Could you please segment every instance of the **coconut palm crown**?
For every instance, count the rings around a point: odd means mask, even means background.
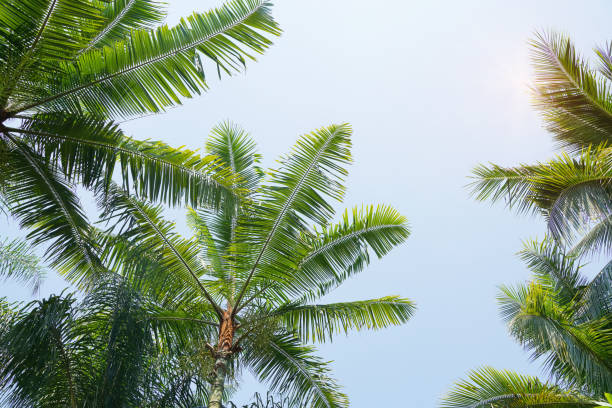
[[[188,203],[193,206],[218,203],[223,194],[233,195],[231,175],[219,171],[219,163],[213,157],[201,157],[192,151],[172,148],[160,142],[134,140],[124,135],[119,126],[119,120],[161,111],[208,89],[205,75],[207,61],[218,74],[235,72],[271,45],[270,37],[278,35],[279,30],[270,13],[270,4],[262,0],[234,0],[206,13],[195,13],[172,27],[160,25],[166,14],[162,3],[151,0],[0,0],[0,201],[30,234],[32,242],[47,244],[51,265],[67,272],[84,264],[91,268],[99,267],[87,220],[74,189],[76,184],[92,189],[100,183],[110,181],[117,166],[124,186],[143,196],[170,204]]]
[[[357,207],[343,212],[338,222],[332,223],[334,212],[333,201],[342,201],[345,189],[346,166],[351,162],[351,129],[347,124],[328,126],[301,137],[288,155],[281,157],[279,168],[264,172],[258,168],[254,142],[239,127],[226,123],[215,128],[207,144],[208,153],[218,155],[239,178],[236,186],[243,191],[242,200],[229,202],[218,211],[201,209],[189,211],[188,220],[196,235],[189,239],[181,238],[160,215],[160,209],[128,195],[121,189],[111,189],[101,203],[105,219],[115,225],[113,230],[102,233],[100,238],[108,243],[103,262],[115,265],[121,264],[124,276],[146,282],[150,291],[165,294],[163,318],[179,327],[199,330],[193,341],[205,345],[214,361],[208,407],[220,408],[224,385],[242,369],[250,369],[258,379],[269,384],[272,390],[283,393],[300,406],[325,407],[346,407],[349,401],[331,377],[328,364],[314,354],[314,348],[306,343],[331,341],[334,335],[354,329],[377,329],[405,323],[413,313],[415,306],[411,301],[395,296],[337,303],[320,303],[316,301],[368,266],[371,252],[380,258],[409,237],[407,220],[391,207],[385,205]],[[141,273],[132,273],[145,259],[148,265]]]

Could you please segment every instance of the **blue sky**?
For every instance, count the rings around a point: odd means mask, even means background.
[[[354,407],[407,405],[433,408],[452,382],[473,368],[486,364],[538,375],[540,366],[529,362],[527,354],[509,338],[499,317],[495,299],[499,285],[525,280],[530,276],[515,255],[524,239],[542,236],[545,228],[541,219],[513,214],[502,207],[472,201],[465,186],[471,169],[478,163],[490,161],[507,165],[546,159],[554,153],[552,141],[530,103],[528,88],[531,72],[527,42],[536,29],[551,29],[570,34],[583,54],[590,57],[592,48],[609,40],[609,18],[612,6],[608,1],[519,0],[515,1],[436,1],[284,0],[275,5],[273,13],[285,32],[275,45],[243,74],[211,83],[210,92],[162,115],[143,118],[122,124],[127,133],[138,139],[152,138],[191,148],[201,148],[211,127],[228,118],[243,126],[257,140],[265,165],[274,165],[274,160],[289,149],[299,135],[331,123],[350,122],[354,129],[354,164],[351,169],[345,206],[379,202],[393,205],[409,218],[413,233],[408,242],[333,293],[329,300],[354,300],[398,293],[418,303],[418,314],[405,326],[377,332],[358,332],[320,347],[322,356],[333,361],[335,375],[345,387]],[[170,0],[168,23],[175,23],[180,16],[221,4],[217,1]],[[40,295],[59,292],[65,283],[51,273]],[[0,295],[24,299],[28,292],[8,282],[0,290]],[[235,399],[243,400],[255,390],[265,390],[245,374],[243,390]],[[183,211],[169,211],[185,233]],[[9,235],[20,235],[13,223],[2,221]],[[92,203],[84,196],[85,205],[93,209]]]

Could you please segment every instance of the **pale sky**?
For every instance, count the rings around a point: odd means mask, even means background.
[[[541,219],[513,214],[502,206],[472,201],[465,186],[471,169],[477,164],[490,161],[506,165],[543,160],[553,155],[553,141],[530,104],[528,89],[531,74],[527,42],[536,29],[553,29],[571,35],[584,56],[592,57],[592,48],[611,39],[609,29],[612,4],[608,1],[524,0],[440,1],[278,0],[272,12],[284,31],[273,47],[244,73],[212,83],[210,92],[162,115],[138,119],[122,125],[127,133],[138,139],[159,139],[176,146],[202,147],[210,128],[226,118],[241,124],[257,140],[265,165],[272,165],[278,156],[288,151],[299,135],[332,123],[350,122],[354,130],[354,164],[351,169],[345,206],[382,202],[394,206],[409,218],[413,233],[408,242],[334,292],[329,301],[365,299],[395,294],[413,299],[419,305],[415,317],[405,326],[374,332],[355,332],[320,347],[322,357],[333,362],[334,375],[344,387],[354,407],[379,406],[437,407],[440,396],[469,370],[484,365],[511,369],[528,374],[540,374],[540,368],[508,335],[500,319],[496,299],[499,285],[521,282],[530,276],[516,256],[523,239],[542,237],[545,225]],[[175,23],[180,16],[221,4],[210,0],[170,0],[168,23]],[[266,390],[245,374],[242,391],[233,400],[243,402],[256,390]],[[2,283],[0,295],[23,300],[28,292],[13,284]],[[66,284],[51,273],[40,294],[58,293]],[[181,230],[185,232],[183,211],[173,211]],[[9,236],[17,234],[14,224],[3,222]]]

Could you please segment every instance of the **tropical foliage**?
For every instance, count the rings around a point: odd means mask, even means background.
[[[532,43],[534,65],[536,72],[534,88],[535,102],[555,139],[567,151],[546,162],[514,167],[505,167],[494,164],[478,166],[474,171],[472,188],[477,199],[497,201],[505,198],[508,205],[521,211],[538,211],[546,218],[551,235],[563,246],[573,248],[574,253],[583,254],[604,252],[609,255],[612,243],[612,95],[610,91],[612,82],[612,45],[596,50],[599,61],[599,70],[593,70],[586,61],[579,57],[570,39],[556,34],[538,35]]]
[[[255,393],[250,402],[246,404],[237,405],[231,401],[227,403],[227,408],[288,408],[291,406],[289,400],[280,396],[275,396],[268,391],[265,398],[259,393]]]
[[[194,326],[203,331],[192,341],[206,346],[214,363],[208,407],[220,408],[224,387],[244,369],[250,369],[258,379],[269,384],[272,391],[280,392],[298,406],[327,407],[346,407],[349,401],[331,377],[329,364],[316,356],[314,347],[305,343],[331,341],[333,336],[354,329],[377,329],[406,322],[414,312],[413,302],[394,296],[336,303],[320,303],[320,298],[366,267],[372,253],[380,258],[409,237],[409,229],[405,218],[389,206],[366,206],[344,211],[338,223],[332,223],[334,208],[331,200],[341,201],[345,190],[343,183],[351,157],[351,128],[345,124],[326,127],[301,137],[290,153],[280,160],[280,168],[264,172],[260,169],[254,143],[245,132],[229,123],[215,128],[207,146],[208,153],[219,156],[230,170],[240,176],[235,185],[246,191],[239,200],[225,201],[219,210],[191,210],[187,218],[196,235],[189,239],[179,237],[172,224],[161,219],[161,208],[129,195],[120,188],[109,188],[100,203],[104,219],[114,227],[99,234],[103,263],[119,273],[122,279],[140,284],[142,291],[157,297],[164,312],[153,311],[156,318],[174,326],[175,332],[182,333]]]
[[[144,407],[190,407],[203,406],[206,399],[206,360],[200,359],[195,343],[186,342],[163,327],[165,323],[154,319],[150,310],[163,314],[154,299],[141,296],[137,288],[118,279],[101,282],[94,292],[78,303],[72,295],[55,296],[23,306],[2,304],[0,322],[0,405],[7,407]],[[157,341],[162,334],[165,341]]]
[[[38,291],[46,273],[45,268],[38,256],[34,252],[32,248],[24,241],[19,239],[7,240],[0,240],[0,277],[8,278],[23,282],[32,288],[34,292]]]
[[[232,0],[221,7],[202,14],[196,13],[182,20],[175,27],[159,26],[165,16],[164,4],[151,0],[1,0],[0,8],[0,196],[14,218],[31,231],[29,237],[33,242],[46,244],[51,265],[66,273],[76,267],[100,268],[88,222],[74,189],[76,184],[100,191],[100,184],[107,185],[117,171],[123,187],[150,199],[171,204],[188,203],[193,206],[218,204],[225,195],[235,196],[232,175],[220,169],[220,164],[215,157],[201,157],[191,150],[172,148],[160,142],[134,140],[124,135],[117,121],[140,115],[159,112],[207,89],[204,65],[211,62],[219,74],[235,72],[271,45],[270,38],[279,34],[279,28],[270,15],[270,4],[262,0]]]
[[[532,42],[536,75],[534,94],[536,103],[555,138],[568,151],[547,162],[508,168],[493,164],[475,168],[473,190],[479,200],[490,199],[494,201],[506,198],[508,205],[523,211],[537,211],[546,217],[551,237],[539,242],[528,242],[520,255],[535,275],[534,281],[513,287],[502,287],[499,299],[502,315],[508,326],[510,334],[531,353],[532,358],[542,360],[552,382],[543,382],[536,378],[486,367],[470,372],[469,379],[458,382],[443,399],[442,407],[510,407],[563,406],[580,407],[609,406],[604,400],[612,387],[612,261],[590,281],[582,273],[581,255],[601,253],[609,256],[612,246],[612,192],[610,188],[612,156],[612,97],[610,90],[612,59],[611,48],[597,50],[601,65],[598,72],[594,71],[577,54],[569,39],[554,34],[540,35]]]
[[[542,359],[549,375],[555,382],[543,382],[535,378],[487,367],[471,372],[468,381],[460,381],[443,399],[442,407],[512,407],[563,406],[587,407],[600,405],[605,393],[612,388],[612,262],[589,282],[581,273],[582,266],[576,258],[563,253],[552,241],[528,242],[520,255],[535,275],[534,281],[514,287],[502,287],[499,299],[502,315],[507,323],[510,334],[530,352],[533,359]]]

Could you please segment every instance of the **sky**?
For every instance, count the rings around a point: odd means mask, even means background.
[[[319,347],[321,356],[332,361],[333,372],[350,398],[352,407],[404,405],[427,408],[439,406],[439,399],[466,371],[485,365],[538,375],[541,368],[509,337],[499,315],[496,299],[499,285],[522,282],[531,276],[516,256],[524,239],[542,237],[546,228],[541,218],[510,213],[504,206],[473,201],[466,186],[471,169],[479,163],[494,162],[505,166],[548,159],[556,152],[551,138],[531,105],[528,87],[532,76],[528,42],[536,30],[554,30],[571,35],[583,55],[593,57],[592,49],[611,39],[609,29],[610,1],[522,0],[445,1],[277,0],[272,12],[284,31],[273,47],[239,75],[212,82],[210,92],[164,114],[124,122],[123,129],[134,138],[162,140],[175,146],[202,147],[212,126],[229,118],[249,131],[258,144],[264,166],[274,166],[278,156],[287,152],[300,135],[333,123],[349,122],[353,126],[354,163],[350,169],[345,207],[379,202],[392,205],[410,220],[412,234],[408,241],[343,285],[325,300],[333,301],[366,299],[394,294],[409,298],[418,304],[417,314],[406,325],[374,332],[354,332]],[[175,24],[181,16],[217,6],[221,1],[199,0],[169,0],[168,24]],[[242,391],[233,399],[244,402],[254,391],[267,389],[245,373]],[[57,293],[67,285],[51,271],[39,296]],[[29,298],[29,292],[10,282],[1,285],[0,295],[15,299]],[[168,213],[185,234],[184,211],[176,209]],[[0,224],[9,236],[24,236],[9,219]],[[84,196],[83,204],[91,210],[93,204]]]

